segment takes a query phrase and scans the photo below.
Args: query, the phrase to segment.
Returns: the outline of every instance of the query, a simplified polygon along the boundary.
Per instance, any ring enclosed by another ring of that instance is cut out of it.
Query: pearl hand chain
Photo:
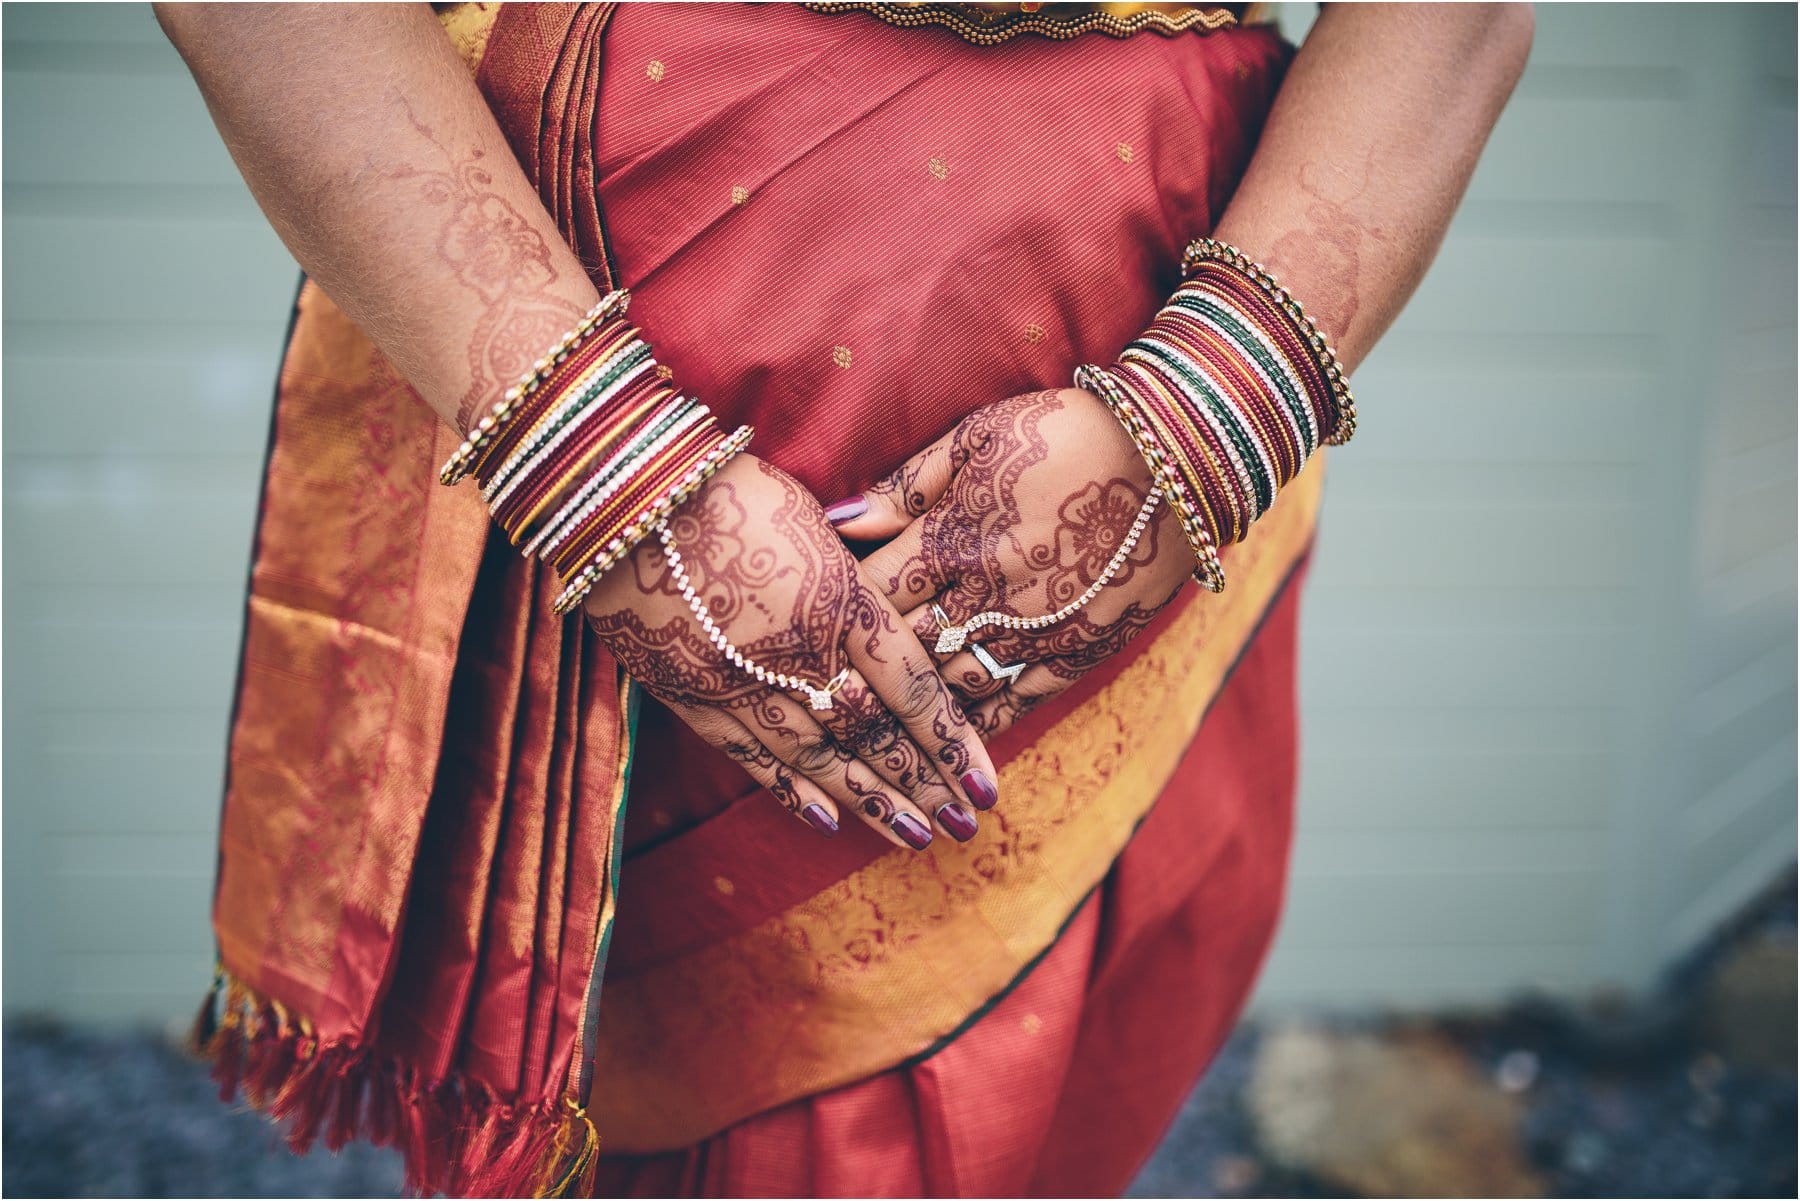
[[[655,531],[661,542],[670,573],[680,594],[710,640],[728,661],[759,681],[784,690],[805,693],[811,710],[824,711],[833,709],[833,695],[848,679],[850,670],[847,666],[821,687],[799,677],[772,671],[748,658],[734,645],[717,625],[705,603],[693,585],[684,565],[668,523],[665,519],[657,525]]]
[[[1160,491],[1151,488],[1133,523],[1106,567],[1082,595],[1052,614],[1030,618],[1024,618],[994,610],[984,611],[957,625],[948,625],[941,609],[933,607],[942,628],[935,645],[937,654],[952,654],[962,649],[971,634],[982,627],[993,625],[1012,630],[1033,630],[1047,627],[1068,617],[1090,602],[1120,569],[1137,544],[1162,498]]]

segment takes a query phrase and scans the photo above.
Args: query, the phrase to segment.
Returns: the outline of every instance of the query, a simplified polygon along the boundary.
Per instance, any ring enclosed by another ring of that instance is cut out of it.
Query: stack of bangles
[[[1075,371],[1074,384],[1098,395],[1122,422],[1150,467],[1156,489],[1177,514],[1198,563],[1196,578],[1215,593],[1225,586],[1217,549],[1241,539],[1318,446],[1347,443],[1355,429],[1354,401],[1337,359],[1314,322],[1264,268],[1230,245],[1202,237],[1189,244],[1183,256],[1184,281],[1148,327],[1110,366],[1084,365]]]
[[[748,443],[752,430],[747,426],[725,435],[704,403],[677,394],[636,329],[624,320],[629,295],[611,291],[482,418],[440,472],[440,482],[452,486],[472,474],[498,525],[527,557],[549,560],[565,586],[552,607],[559,616],[574,610],[604,573],[653,531],[660,530],[673,511]]]

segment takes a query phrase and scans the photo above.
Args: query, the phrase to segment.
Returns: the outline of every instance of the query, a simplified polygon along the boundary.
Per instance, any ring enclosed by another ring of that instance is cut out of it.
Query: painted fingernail
[[[906,844],[916,850],[922,850],[934,839],[931,831],[917,818],[906,812],[900,812],[892,819],[890,825]]]
[[[986,773],[976,768],[963,775],[960,780],[974,805],[984,811],[990,809],[997,803],[998,795],[996,786]]]
[[[815,829],[828,836],[835,835],[838,831],[838,824],[821,805],[815,803],[805,806],[800,815]]]
[[[973,838],[978,831],[978,825],[974,815],[957,803],[949,802],[940,807],[936,813],[937,820],[960,842],[966,842]]]
[[[829,521],[835,526],[860,517],[867,513],[870,505],[861,493],[833,503],[825,508],[825,513]]]

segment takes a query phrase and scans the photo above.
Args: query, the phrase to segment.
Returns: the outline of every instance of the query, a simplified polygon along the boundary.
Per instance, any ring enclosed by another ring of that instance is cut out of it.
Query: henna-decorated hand
[[[965,801],[985,810],[996,800],[993,761],[947,692],[925,650],[879,591],[866,585],[814,499],[784,472],[742,453],[677,510],[669,525],[680,560],[718,629],[754,664],[821,685],[850,668],[828,711],[813,710],[805,699],[773,688],[727,661],[702,628],[674,581],[660,540],[653,535],[599,581],[586,598],[587,620],[627,671],[706,740],[736,760],[792,812],[825,834],[835,833],[844,806],[895,843],[921,850],[932,838],[931,818],[960,842],[975,835],[977,822]]]
[[[1044,629],[1020,632],[991,625],[968,635],[1003,668],[1023,664],[1023,671],[997,681],[968,646],[950,655],[937,654],[935,602],[958,624],[987,609],[1027,618],[1053,613],[1082,595],[1112,560],[1147,497],[1150,472],[1119,422],[1095,395],[1067,388],[1014,396],[979,409],[877,486],[829,508],[840,535],[857,540],[892,539],[862,562],[865,577],[891,600],[939,663],[944,680],[972,703],[968,715],[983,735],[996,733],[1121,649],[1177,594],[1196,566],[1174,512],[1162,504],[1117,573],[1083,609]]]

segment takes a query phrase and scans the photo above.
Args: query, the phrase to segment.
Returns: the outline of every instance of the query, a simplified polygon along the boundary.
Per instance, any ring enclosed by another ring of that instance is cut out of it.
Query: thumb
[[[860,541],[887,540],[900,533],[933,506],[947,490],[954,475],[954,430],[905,462],[898,470],[863,492],[828,505],[824,511],[836,530],[844,537]]]

